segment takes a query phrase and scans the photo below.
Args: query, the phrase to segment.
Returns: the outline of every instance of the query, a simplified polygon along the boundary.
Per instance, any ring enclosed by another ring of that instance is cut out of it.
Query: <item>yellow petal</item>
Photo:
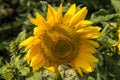
[[[96,38],[101,38],[102,34],[101,36],[101,33],[93,33],[85,35],[84,34],[83,38],[92,39],[96,39],[94,38],[98,39]]]
[[[47,20],[47,23],[49,23],[49,25],[54,26],[56,22],[55,17],[56,19],[57,14],[56,10],[50,5],[48,5]]]
[[[83,40],[83,38],[89,39],[92,39],[99,38],[103,35],[99,32],[101,28],[99,27],[91,27],[93,26],[89,27],[81,28],[80,29],[76,31],[80,36]]]
[[[20,46],[26,46],[32,42],[34,38],[32,35],[31,37],[27,38],[27,39],[20,43]]]
[[[37,26],[39,25],[39,24],[35,18],[29,18],[31,23],[32,23]]]
[[[86,61],[90,63],[94,62],[98,62],[98,59],[91,54],[86,51],[82,49],[81,50],[78,56],[80,59]]]
[[[84,20],[80,21],[75,27],[75,30],[77,30],[81,28],[86,27],[92,24],[93,24],[93,22],[88,20]]]
[[[64,17],[68,16],[69,15],[74,15],[76,11],[76,5],[74,4],[72,4],[65,14]]]
[[[52,19],[52,20],[56,17],[57,13],[55,9],[50,5],[48,5],[48,9],[47,16],[47,21]]]
[[[97,48],[99,47],[99,43],[97,41],[89,40],[87,41],[92,45]]]
[[[40,55],[36,55],[31,61],[30,65],[33,69],[33,71],[37,71],[39,69],[43,66],[45,61],[44,57]]]
[[[30,49],[26,55],[25,54],[24,60],[28,62],[29,64],[30,61],[30,57],[29,59],[30,51],[29,53]]]
[[[25,60],[31,60],[35,55],[40,54],[42,55],[42,53],[40,49],[40,44],[36,45],[32,45],[32,46],[29,50],[25,58]]]
[[[118,43],[118,51],[120,51],[120,43]]]
[[[77,24],[77,23],[85,18],[87,13],[87,8],[85,7],[83,8],[76,13],[72,18],[69,25],[72,25],[70,26]]]
[[[90,53],[92,53],[92,54],[97,52],[97,50],[95,49],[96,48],[91,45],[85,42],[82,42],[81,45],[81,49],[85,50]]]
[[[40,27],[46,27],[47,25],[45,24],[47,24],[45,19],[37,12],[36,13],[36,18],[29,18],[31,22],[32,23],[37,26]]]
[[[120,40],[120,28],[118,31],[118,37]]]
[[[76,32],[81,34],[81,33],[85,34],[83,33],[95,33],[100,31],[102,29],[99,27],[88,26],[90,27],[86,27],[78,29]]]
[[[39,27],[35,27],[34,30],[34,35],[37,36],[39,34],[37,34],[39,30]]]
[[[51,71],[55,73],[55,68],[53,67],[48,67],[50,68],[46,68],[46,69]]]
[[[44,57],[39,54],[37,54],[33,56],[31,60],[30,66],[36,66],[36,65],[41,63],[43,58]]]
[[[64,23],[63,21],[64,24],[68,23],[74,14],[75,14],[76,10],[76,5],[74,4],[70,6],[70,7],[65,14],[63,19]]]
[[[40,37],[43,33],[44,35],[45,28],[43,27],[36,27],[35,26],[34,31],[33,33],[35,37],[36,35],[39,39],[39,35]]]
[[[80,68],[81,67],[77,68],[76,68],[80,75],[83,76],[82,71]]]
[[[56,18],[57,22],[57,23],[61,23],[62,21],[62,5],[61,3],[58,9],[57,16],[57,20]]]
[[[88,72],[92,72],[93,70],[91,66],[85,61],[77,59],[75,60],[75,64],[81,68],[83,70],[81,71]]]
[[[36,13],[36,19],[38,23],[39,24],[36,26],[40,27],[38,26],[46,28],[47,26],[46,20],[37,12]]]

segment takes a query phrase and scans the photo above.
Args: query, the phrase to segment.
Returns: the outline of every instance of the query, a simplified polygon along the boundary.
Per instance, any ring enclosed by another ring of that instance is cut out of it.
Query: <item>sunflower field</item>
[[[120,0],[0,0],[0,80],[120,80]]]

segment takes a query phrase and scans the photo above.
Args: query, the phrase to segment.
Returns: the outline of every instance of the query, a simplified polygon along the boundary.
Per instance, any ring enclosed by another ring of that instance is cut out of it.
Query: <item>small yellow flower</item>
[[[29,38],[24,41],[20,43],[20,46],[25,47],[25,50],[28,50],[28,52],[26,56],[25,55],[25,60],[29,62],[31,67],[33,68],[33,71],[36,71],[42,67],[49,68],[49,67],[53,67],[55,70],[56,73],[57,71],[58,66],[64,64],[68,64],[75,68],[79,73],[82,77],[82,72],[88,73],[93,71],[95,67],[94,62],[98,62],[98,59],[93,56],[94,53],[96,53],[96,49],[94,49],[99,47],[99,44],[94,40],[101,37],[101,33],[99,32],[101,28],[97,26],[91,26],[92,22],[88,20],[84,20],[88,11],[86,7],[84,7],[81,9],[76,9],[76,5],[75,4],[71,5],[67,12],[63,15],[62,12],[62,4],[61,4],[58,9],[57,11],[50,5],[48,5],[47,19],[44,19],[37,11],[36,14],[36,18],[30,18],[30,21],[36,26],[34,29],[34,35],[29,37]]]
[[[118,45],[117,43],[118,49],[118,54],[120,54],[120,28],[119,26],[118,33]]]

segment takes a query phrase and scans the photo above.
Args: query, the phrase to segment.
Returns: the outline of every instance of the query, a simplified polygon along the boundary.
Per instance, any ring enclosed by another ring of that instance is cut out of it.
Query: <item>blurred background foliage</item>
[[[18,46],[20,42],[30,35],[32,35],[32,30],[35,26],[30,23],[28,18],[32,16],[33,17],[35,16],[35,12],[37,11],[45,17],[46,17],[47,11],[47,5],[50,4],[57,8],[62,1],[63,5],[63,14],[67,10],[70,5],[74,3],[79,7],[87,6],[88,10],[88,14],[86,19],[91,19],[94,23],[102,28],[101,33],[102,31],[103,36],[102,38],[98,40],[100,44],[100,48],[98,48],[98,52],[95,56],[99,58],[99,63],[96,64],[96,66],[95,71],[89,74],[84,74],[84,77],[80,77],[75,70],[68,66],[61,65],[58,69],[60,73],[60,76],[58,80],[120,80],[120,55],[118,55],[118,49],[116,46],[112,46],[118,43],[118,36],[117,29],[119,28],[120,24],[120,0],[69,0],[0,0],[0,80],[53,80],[55,79],[55,75],[49,71],[43,68],[39,70],[41,71],[35,73],[31,72],[31,68],[24,62],[23,58],[25,54],[22,49],[21,50]]]

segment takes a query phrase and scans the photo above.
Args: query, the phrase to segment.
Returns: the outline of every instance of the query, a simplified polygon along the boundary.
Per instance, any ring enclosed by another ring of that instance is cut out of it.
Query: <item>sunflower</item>
[[[31,23],[33,23],[36,27],[35,26],[33,36],[31,36],[22,42],[21,41],[20,46],[25,47],[25,51],[29,51],[28,52],[25,57],[25,60],[28,61],[28,62],[33,69],[33,71],[37,71],[38,70],[42,67],[47,68],[53,67],[55,70],[56,73],[57,71],[58,66],[63,64],[68,64],[77,70],[81,76],[83,76],[82,72],[88,73],[93,71],[95,67],[94,62],[98,62],[98,59],[92,55],[95,53],[96,53],[96,48],[100,47],[99,46],[98,41],[97,43],[95,39],[96,39],[101,37],[101,33],[99,32],[101,28],[97,26],[92,26],[93,22],[92,22],[88,20],[84,20],[88,11],[86,7],[80,8],[77,9],[75,4],[72,4],[65,14],[63,16],[62,11],[62,4],[61,4],[58,9],[57,11],[50,5],[48,5],[48,8],[47,17],[45,20],[37,11],[36,14],[36,18],[30,18]]]

